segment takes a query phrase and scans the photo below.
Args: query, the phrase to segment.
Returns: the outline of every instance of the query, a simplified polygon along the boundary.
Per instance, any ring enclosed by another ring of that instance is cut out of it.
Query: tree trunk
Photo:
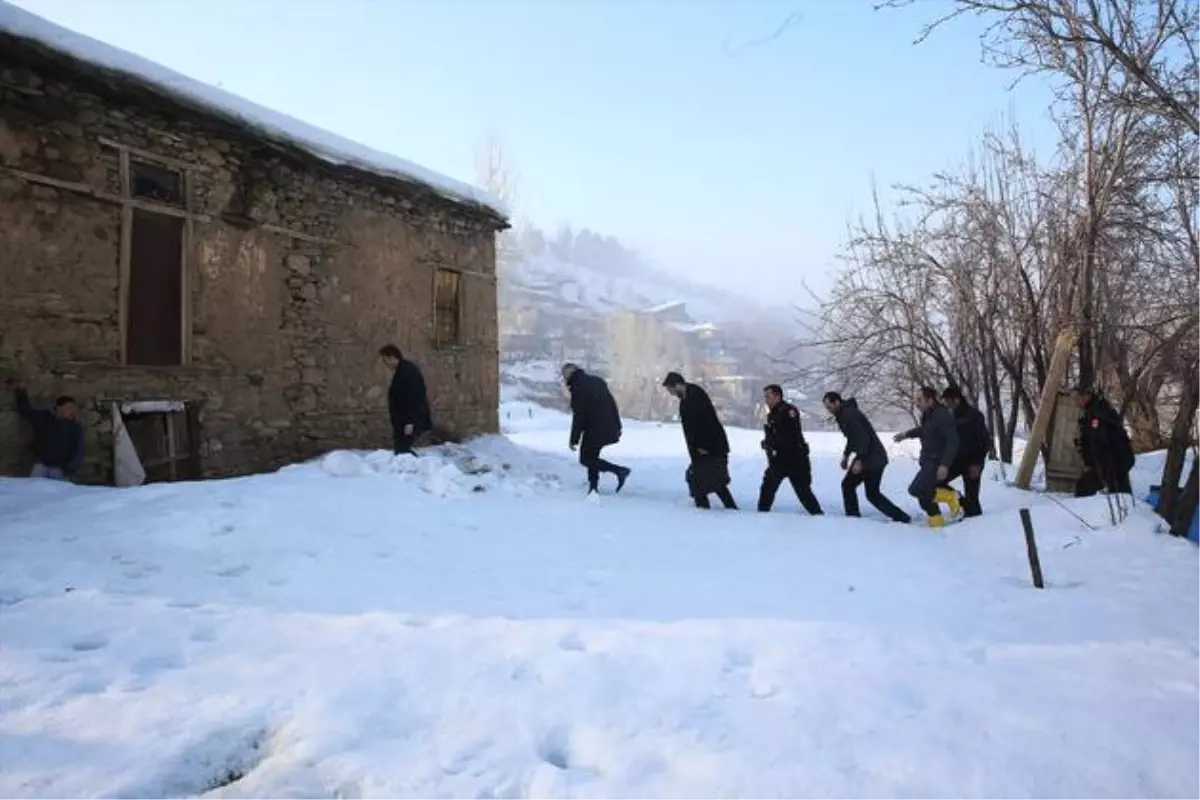
[[[1131,433],[1131,443],[1135,453],[1141,453],[1161,450],[1166,442],[1161,432],[1160,421],[1156,409],[1148,406],[1142,399],[1137,398],[1127,407],[1126,419],[1129,424]]]
[[[1172,432],[1167,451],[1167,456],[1160,482],[1161,487],[1156,511],[1165,519],[1172,520],[1174,517],[1179,485],[1192,437],[1192,426],[1200,401],[1200,387],[1194,375],[1189,380],[1189,385],[1184,395],[1172,428]],[[1193,462],[1193,474],[1196,467]]]
[[[1198,459],[1193,459],[1187,483],[1176,507],[1170,533],[1179,536],[1186,536],[1192,518],[1195,512],[1200,494],[1200,485],[1198,485]]]

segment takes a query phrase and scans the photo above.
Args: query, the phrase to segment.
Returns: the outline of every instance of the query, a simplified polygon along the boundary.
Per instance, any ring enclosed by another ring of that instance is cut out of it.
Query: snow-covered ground
[[[611,456],[636,470],[622,496],[583,501],[584,475],[565,448],[566,417],[511,401],[502,415],[510,434],[398,460],[385,453],[333,453],[316,462],[244,479],[114,490],[23,480],[0,481],[0,794],[7,796],[672,796],[1194,796],[1198,795],[1198,553],[1190,543],[1155,534],[1156,520],[1144,506],[1112,529],[1104,499],[1056,501],[985,483],[985,518],[932,531],[886,523],[867,505],[863,521],[840,516],[839,436],[813,433],[817,492],[829,516],[809,519],[786,489],[771,515],[690,509],[683,492],[680,432],[674,426],[631,423]],[[733,430],[735,495],[751,509],[762,465],[755,432]],[[1048,588],[1031,589],[1017,508],[1033,509]],[[912,467],[898,448],[884,490],[901,504]]]

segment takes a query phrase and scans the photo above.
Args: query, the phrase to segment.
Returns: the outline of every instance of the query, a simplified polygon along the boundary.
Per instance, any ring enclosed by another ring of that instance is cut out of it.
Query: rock
[[[311,273],[311,264],[310,259],[306,256],[298,254],[289,254],[286,258],[286,266],[291,270],[300,274],[307,275]]]

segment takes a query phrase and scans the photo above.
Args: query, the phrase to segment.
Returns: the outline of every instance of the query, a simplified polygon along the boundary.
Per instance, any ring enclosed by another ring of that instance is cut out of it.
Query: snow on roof
[[[687,304],[683,301],[676,300],[660,304],[644,310],[646,314],[657,314],[678,308],[684,308]]]
[[[139,56],[67,29],[4,1],[0,0],[0,32],[36,42],[52,50],[141,83],[167,96],[220,116],[227,117],[267,138],[299,148],[331,164],[348,166],[384,177],[422,184],[453,200],[481,206],[506,219],[509,213],[501,201],[483,190],[440,174],[404,159],[372,149],[212,86],[199,82]]]

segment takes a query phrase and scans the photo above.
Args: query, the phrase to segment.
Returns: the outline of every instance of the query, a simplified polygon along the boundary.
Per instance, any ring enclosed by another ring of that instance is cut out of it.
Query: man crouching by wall
[[[84,439],[82,426],[78,420],[78,405],[72,397],[66,396],[59,397],[52,408],[36,408],[31,405],[26,390],[9,382],[15,392],[18,413],[30,424],[33,434],[34,465],[29,477],[59,480],[70,480],[78,471],[82,465],[84,457]]]

